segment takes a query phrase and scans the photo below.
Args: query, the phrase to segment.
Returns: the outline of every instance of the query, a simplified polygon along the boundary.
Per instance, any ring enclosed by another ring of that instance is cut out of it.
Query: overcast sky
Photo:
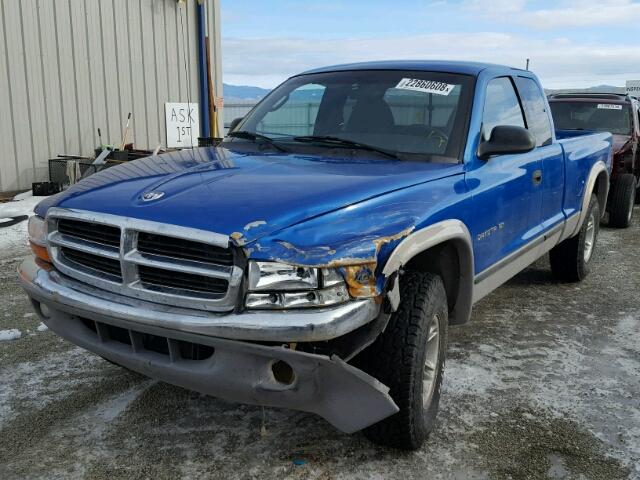
[[[546,88],[574,88],[605,84],[623,86],[626,79],[640,79],[640,1],[622,0],[558,0],[554,1],[496,0],[423,1],[415,0],[347,0],[343,1],[259,0],[221,0],[224,82],[238,85],[252,85],[271,88],[290,76],[310,68],[347,62],[386,59],[450,59],[483,61],[524,67],[526,58],[531,58],[531,69],[537,72]]]

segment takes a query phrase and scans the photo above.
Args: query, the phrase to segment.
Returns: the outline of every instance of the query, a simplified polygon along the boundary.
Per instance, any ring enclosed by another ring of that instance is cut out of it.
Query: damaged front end
[[[21,280],[43,322],[60,336],[107,359],[148,376],[203,393],[237,402],[294,409],[316,413],[344,432],[353,432],[378,422],[399,411],[386,386],[367,373],[358,355],[376,340],[387,325],[394,307],[393,292],[397,293],[397,272],[383,273],[383,267],[393,249],[414,231],[418,212],[424,212],[424,203],[404,203],[404,209],[383,205],[367,205],[367,215],[359,214],[361,206],[351,206],[277,230],[265,220],[250,221],[242,230],[223,239],[232,249],[234,301],[217,310],[200,308],[198,302],[172,303],[163,291],[163,303],[155,301],[159,291],[150,296],[132,295],[127,285],[110,290],[85,282],[53,264],[32,258],[25,260],[19,269]],[[161,239],[164,235],[211,243],[210,232],[139,221],[131,223],[115,216],[99,217],[102,223],[122,225],[125,240],[132,229],[155,230]],[[140,258],[135,244],[126,244],[116,252],[123,271],[129,272],[130,261],[158,261]],[[95,215],[76,211],[56,211],[47,216],[54,226],[53,213],[89,223],[96,221]],[[178,259],[167,265],[171,270],[192,271],[194,262]],[[202,276],[203,266],[195,270]]]
[[[386,205],[378,207],[366,206],[367,216],[358,216],[359,206],[353,206],[333,212],[269,234],[260,235],[260,231],[269,231],[269,224],[261,221],[250,222],[243,231],[230,235],[236,247],[243,251],[247,262],[246,289],[241,308],[249,311],[288,314],[296,311],[306,312],[364,301],[372,302],[377,312],[370,320],[335,337],[318,340],[287,343],[289,349],[348,362],[373,343],[384,330],[398,303],[398,272],[383,274],[383,267],[393,249],[414,231],[418,208],[425,205],[404,204],[404,209],[391,209]]]
[[[397,412],[398,407],[390,396],[387,387],[371,376],[347,362],[374,341],[387,323],[388,316],[372,299],[352,300],[330,308],[271,311],[249,310],[224,314],[169,307],[158,308],[158,304],[129,298],[79,284],[61,275],[49,265],[28,257],[19,268],[20,279],[42,321],[54,332],[69,341],[115,363],[158,380],[231,401],[259,405],[287,408],[316,413],[343,432],[350,433],[363,429]]]
[[[107,316],[91,314],[81,317],[50,305],[42,319],[51,330],[66,339],[115,363],[155,379],[230,401],[306,411],[320,415],[335,427],[346,433],[354,433],[398,412],[398,407],[387,393],[389,389],[374,378],[345,362],[336,355],[328,356],[297,351],[285,346],[270,346],[191,334],[149,326],[135,326]],[[37,303],[39,312],[43,303]]]

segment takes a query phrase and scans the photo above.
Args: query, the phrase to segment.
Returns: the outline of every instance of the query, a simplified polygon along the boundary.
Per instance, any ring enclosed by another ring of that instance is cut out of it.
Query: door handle
[[[542,171],[540,170],[535,170],[533,173],[532,177],[532,181],[534,185],[538,185],[541,184],[542,180]]]

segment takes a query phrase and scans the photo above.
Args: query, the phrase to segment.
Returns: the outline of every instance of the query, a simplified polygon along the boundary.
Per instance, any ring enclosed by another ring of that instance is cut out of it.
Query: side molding
[[[591,196],[594,191],[598,177],[603,172],[605,173],[607,180],[605,183],[604,191],[599,192],[599,196],[602,195],[599,199],[601,206],[601,214],[604,215],[608,196],[609,186],[609,173],[606,164],[600,160],[592,166],[585,188],[580,213],[579,220],[573,232],[569,237],[575,236],[579,231],[586,217],[587,211]]]
[[[460,270],[459,289],[457,298],[449,319],[451,324],[464,324],[470,319],[472,305],[474,274],[474,260],[471,235],[465,224],[459,220],[446,220],[414,232],[403,240],[394,250],[388,260],[383,270],[383,274],[388,277],[399,270],[418,254],[440,244],[451,241],[455,244],[459,256]],[[392,307],[397,308],[397,303],[399,299],[398,292],[395,287],[390,296]],[[395,281],[396,287],[399,282]]]

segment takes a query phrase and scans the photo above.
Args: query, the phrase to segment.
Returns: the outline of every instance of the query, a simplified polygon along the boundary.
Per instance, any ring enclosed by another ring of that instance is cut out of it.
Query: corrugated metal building
[[[164,104],[168,102],[200,102],[196,10],[198,0],[23,0],[0,0],[0,135],[2,150],[0,157],[0,192],[28,188],[33,181],[46,180],[48,173],[47,160],[61,154],[90,155],[98,144],[97,128],[101,129],[104,143],[120,144],[127,115],[132,112],[132,133],[129,137],[138,148],[152,148],[166,144]],[[208,33],[211,40],[211,60],[214,95],[222,97],[219,0],[205,0]]]

